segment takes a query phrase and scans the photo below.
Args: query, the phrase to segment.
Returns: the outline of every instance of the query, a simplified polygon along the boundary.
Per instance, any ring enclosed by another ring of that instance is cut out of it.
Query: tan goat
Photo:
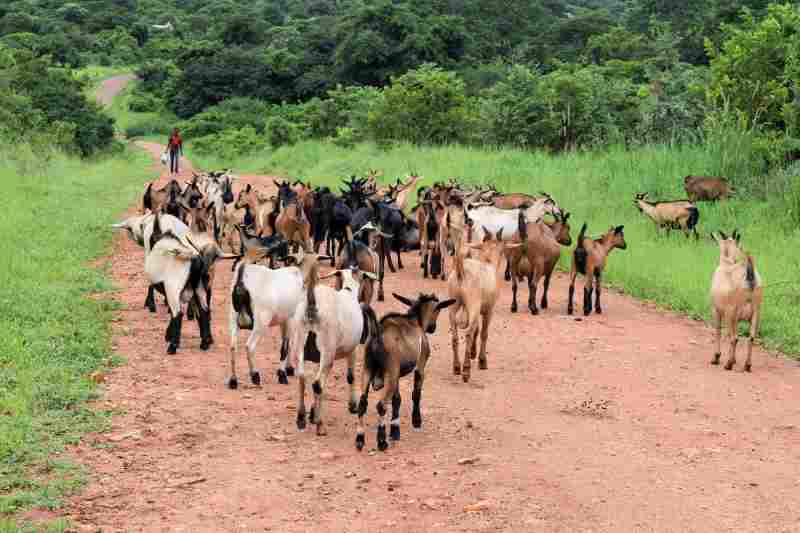
[[[725,370],[731,370],[736,362],[736,349],[738,341],[738,324],[743,321],[750,323],[750,328],[747,349],[747,356],[742,370],[750,373],[752,349],[754,340],[758,333],[763,290],[761,278],[755,268],[752,256],[744,253],[739,245],[740,236],[735,229],[730,238],[720,231],[719,236],[711,235],[719,243],[720,249],[719,265],[712,276],[710,296],[711,296],[713,322],[715,329],[715,352],[710,364],[718,365],[721,355],[721,331],[723,320],[727,326],[730,339],[730,353],[725,366]]]
[[[470,378],[471,364],[470,359],[475,358],[477,337],[480,330],[481,342],[479,365],[480,369],[488,369],[486,350],[489,328],[498,294],[498,268],[504,257],[504,250],[520,247],[519,243],[512,244],[502,241],[502,228],[495,236],[484,229],[484,240],[480,244],[462,243],[462,249],[457,250],[454,259],[454,268],[448,279],[448,288],[449,296],[457,301],[450,309],[449,313],[453,355],[453,371],[455,375],[462,374],[463,382],[468,382]],[[465,340],[466,348],[462,367],[458,352],[459,348],[458,329],[466,329]],[[478,259],[468,259],[464,257],[464,247],[477,251]]]
[[[595,313],[601,314],[600,298],[601,274],[605,267],[609,253],[615,248],[625,250],[627,246],[624,237],[624,226],[611,227],[600,239],[593,239],[585,237],[587,226],[584,222],[579,234],[574,252],[570,275],[570,281],[567,312],[571,315],[573,311],[573,305],[575,282],[578,273],[583,274],[585,279],[583,312],[586,317],[591,313],[592,305],[592,292],[595,281],[596,283],[596,292]]]
[[[696,228],[700,216],[698,208],[690,201],[682,200],[674,201],[652,202],[648,200],[648,193],[638,193],[634,199],[634,203],[640,211],[646,215],[656,224],[657,228],[666,228],[668,234],[672,228],[680,228],[688,238],[690,232],[694,233],[695,239],[699,238]]]
[[[282,235],[287,241],[305,249],[307,251],[313,250],[313,244],[311,240],[311,226],[299,199],[295,198],[283,207],[275,222],[275,226],[278,233]]]

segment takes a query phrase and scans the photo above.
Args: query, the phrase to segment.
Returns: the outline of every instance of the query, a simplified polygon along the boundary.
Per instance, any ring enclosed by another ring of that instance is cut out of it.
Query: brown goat
[[[278,201],[276,196],[266,197],[259,193],[249,184],[245,188],[241,190],[237,199],[234,205],[235,209],[245,209],[245,225],[253,224],[255,234],[260,237],[271,236],[276,232],[275,223],[279,213],[278,208]]]
[[[347,239],[340,251],[336,264],[336,270],[349,269],[356,267],[361,271],[376,273],[378,285],[378,301],[384,301],[383,283],[384,275],[377,256],[373,249],[362,242],[354,239],[350,226],[346,227]],[[371,304],[373,296],[375,280],[366,277],[360,285],[358,300],[361,303]],[[342,290],[342,278],[337,276],[335,286],[337,290]]]
[[[310,223],[299,200],[295,198],[285,205],[276,219],[275,226],[278,233],[283,236],[286,241],[292,243],[310,252],[313,248],[313,244],[311,241],[311,228]]]
[[[494,207],[502,209],[517,209],[526,204],[533,205],[543,198],[551,198],[549,194],[542,192],[540,197],[522,193],[514,193],[495,195],[490,201]]]
[[[511,313],[517,312],[517,300],[518,282],[527,277],[529,292],[528,308],[532,314],[537,315],[536,298],[539,279],[544,275],[544,284],[541,305],[541,309],[547,309],[548,305],[547,297],[552,273],[561,256],[561,245],[567,246],[571,245],[570,227],[567,221],[570,215],[567,211],[560,215],[556,215],[556,219],[553,223],[537,222],[527,222],[524,210],[519,211],[519,228],[512,241],[522,243],[521,247],[510,251],[508,259],[512,275],[512,296]]]
[[[455,375],[462,374],[463,382],[468,382],[470,378],[471,364],[470,359],[475,357],[476,352],[477,334],[481,333],[481,343],[479,365],[480,369],[488,369],[486,350],[489,328],[498,294],[499,278],[498,269],[504,257],[504,250],[520,247],[520,243],[510,244],[502,241],[502,229],[494,236],[484,229],[484,240],[481,244],[463,243],[461,249],[457,250],[454,259],[454,268],[448,279],[449,296],[457,301],[449,310],[451,336],[453,353],[453,371]],[[462,367],[458,352],[459,348],[458,329],[466,329],[465,338],[466,348]],[[464,259],[464,247],[477,251],[478,259]],[[460,321],[458,312],[462,313]]]
[[[398,383],[400,378],[414,371],[412,426],[419,429],[422,424],[420,405],[426,366],[430,355],[428,335],[435,333],[437,319],[440,311],[455,303],[455,298],[440,302],[435,295],[420,294],[419,299],[412,301],[393,292],[393,297],[410,308],[405,314],[389,313],[381,319],[377,335],[373,335],[366,347],[361,384],[361,394],[358,407],[356,446],[360,451],[365,443],[363,418],[368,406],[368,395],[370,384],[376,390],[384,389],[383,398],[377,402],[376,409],[378,414],[377,445],[379,450],[384,451],[388,447],[385,428],[386,405],[391,398],[392,414],[390,425],[390,438],[395,441],[400,439],[400,413],[401,399]]]
[[[709,201],[724,200],[735,194],[735,190],[724,177],[697,176],[687,175],[684,179],[684,187],[687,193],[689,200],[693,202],[698,201]]]
[[[755,268],[752,256],[744,253],[739,244],[741,235],[735,229],[730,239],[723,232],[719,231],[719,236],[711,235],[719,243],[720,249],[719,265],[712,276],[711,291],[713,325],[715,329],[715,352],[710,364],[718,365],[721,355],[721,331],[723,320],[727,326],[730,339],[729,357],[725,365],[725,370],[731,370],[736,363],[736,349],[738,341],[738,324],[743,321],[750,323],[750,327],[747,350],[747,355],[742,371],[751,372],[751,363],[752,347],[760,325],[760,314],[763,295],[762,281]]]
[[[624,226],[611,227],[600,239],[593,239],[585,237],[586,223],[584,223],[579,234],[574,252],[570,275],[570,283],[568,297],[568,306],[567,311],[570,316],[573,312],[573,304],[576,274],[581,273],[585,277],[583,310],[586,317],[591,313],[593,285],[596,281],[596,292],[595,313],[601,314],[600,296],[601,276],[606,264],[609,253],[616,247],[624,251],[627,247],[624,237]]]

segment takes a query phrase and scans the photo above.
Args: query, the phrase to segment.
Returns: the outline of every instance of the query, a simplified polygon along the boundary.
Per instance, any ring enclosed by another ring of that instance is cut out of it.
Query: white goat
[[[327,380],[335,360],[348,358],[348,372],[347,377],[350,388],[349,411],[356,414],[358,395],[353,373],[356,360],[356,348],[368,340],[370,331],[376,332],[377,321],[370,307],[359,303],[358,298],[360,283],[366,278],[377,279],[374,273],[361,271],[355,268],[335,271],[319,278],[320,280],[335,276],[341,277],[342,289],[337,291],[327,286],[313,286],[306,296],[314,295],[314,301],[308,298],[299,304],[289,324],[290,352],[297,360],[298,393],[297,425],[300,430],[306,427],[305,392],[305,359],[320,363],[312,384],[314,399],[309,417],[311,422],[317,424],[317,435],[325,435],[324,416],[324,395]]]
[[[738,341],[738,325],[740,321],[750,322],[750,327],[746,359],[742,371],[751,372],[751,363],[752,347],[760,325],[760,313],[763,294],[763,288],[761,278],[755,268],[752,256],[743,252],[739,246],[740,236],[735,229],[730,239],[721,230],[718,235],[711,235],[719,243],[720,249],[719,265],[713,274],[710,293],[715,334],[715,352],[710,364],[718,365],[721,355],[721,331],[723,320],[727,326],[730,339],[730,353],[725,366],[725,370],[731,370],[736,362],[736,349]]]
[[[213,283],[214,265],[217,259],[235,258],[235,254],[223,254],[216,242],[204,233],[188,233],[180,237],[171,232],[162,233],[154,230],[157,235],[154,240],[153,246],[145,259],[145,271],[152,286],[165,294],[170,311],[171,319],[164,339],[168,342],[167,354],[175,354],[180,344],[181,328],[183,315],[182,304],[191,302],[196,306],[201,338],[201,350],[207,350],[213,342],[210,323],[210,309],[211,287]],[[154,226],[158,231],[160,215],[156,215]]]
[[[491,205],[481,204],[468,206],[466,212],[469,219],[473,222],[475,231],[472,237],[474,242],[482,242],[484,237],[484,230],[494,235],[503,230],[503,240],[510,241],[518,228],[519,211],[523,209],[526,220],[535,222],[544,217],[545,214],[557,215],[561,214],[560,208],[552,198],[546,197],[537,200],[527,208],[511,209],[500,209]]]
[[[231,304],[229,310],[229,321],[231,344],[231,375],[228,381],[229,388],[235,389],[239,386],[235,367],[238,348],[238,334],[240,329],[250,329],[251,333],[246,344],[247,358],[252,384],[260,385],[260,372],[255,368],[254,355],[260,337],[269,327],[280,326],[282,339],[280,357],[280,367],[277,372],[279,383],[288,384],[287,376],[294,375],[294,369],[289,365],[287,356],[289,344],[287,322],[292,318],[299,303],[305,300],[304,287],[310,284],[309,279],[317,277],[318,260],[321,256],[305,253],[301,251],[289,257],[297,265],[273,270],[262,265],[253,264],[258,258],[253,256],[242,261],[234,273],[235,281],[231,289]],[[268,255],[272,250],[265,250]]]

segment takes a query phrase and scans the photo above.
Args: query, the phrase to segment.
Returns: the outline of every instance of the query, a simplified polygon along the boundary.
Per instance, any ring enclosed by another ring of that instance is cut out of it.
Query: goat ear
[[[502,241],[503,228],[500,228],[496,235],[496,240],[498,241]]]
[[[624,225],[621,225],[614,228],[614,233],[618,235],[619,234],[623,233]]]
[[[450,299],[439,302],[436,307],[437,310],[441,310],[446,308],[456,303],[458,301],[455,299]]]
[[[399,295],[396,293],[392,293],[392,294],[395,298],[396,299],[407,306],[411,307],[414,303],[412,301],[404,297]]]
[[[490,240],[491,238],[491,232],[484,226],[482,226],[484,233],[483,241],[485,242]]]
[[[728,238],[726,234],[722,231],[720,229],[718,232],[720,236],[721,236],[723,240],[727,240]]]
[[[248,193],[252,190],[251,184],[248,183],[245,189],[245,192]]]

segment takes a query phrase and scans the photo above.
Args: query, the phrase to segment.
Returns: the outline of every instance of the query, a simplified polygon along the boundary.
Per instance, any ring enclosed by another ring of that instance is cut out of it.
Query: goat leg
[[[536,306],[536,296],[539,276],[538,271],[536,274],[532,273],[528,274],[528,287],[529,293],[528,308],[532,315],[538,315],[539,312]]]
[[[422,424],[422,420],[420,407],[422,388],[424,380],[424,370],[415,369],[414,377],[414,381],[412,397],[413,404],[412,415],[412,427],[419,429]]]
[[[391,273],[395,273],[396,271],[391,255],[391,250],[387,245],[386,238],[381,236],[380,239],[380,252],[381,256],[386,258],[388,262],[389,269]]]
[[[488,369],[488,362],[486,348],[489,332],[489,328],[492,316],[489,312],[483,316],[483,319],[480,333],[481,341],[479,360],[479,369],[484,370]]]
[[[714,329],[714,334],[715,352],[710,363],[713,365],[718,365],[720,361],[721,353],[721,332],[722,322],[721,317],[719,313],[716,308],[712,310],[712,322]]]
[[[728,332],[730,339],[729,357],[724,367],[727,370],[732,370],[736,362],[736,350],[738,342],[738,317],[736,313],[732,311],[728,320]]]
[[[518,284],[518,280],[516,275],[511,277],[512,287],[512,301],[510,309],[510,313],[516,313],[518,310],[517,300]]]
[[[596,284],[595,291],[595,314],[602,314],[601,303],[600,305],[601,282],[601,275],[598,271],[595,274],[595,280]]]
[[[155,294],[155,289],[152,284],[148,286],[147,294],[144,306],[146,308],[152,313],[156,313]]]
[[[183,313],[179,312],[175,317],[171,318],[169,327],[168,328],[168,333],[171,333],[167,353],[171,355],[176,353],[180,345]]]
[[[401,398],[399,389],[396,389],[392,398],[392,417],[390,423],[390,439],[395,441],[400,440],[400,414]]]
[[[461,307],[458,304],[450,307],[450,326],[451,340],[453,355],[453,375],[461,375],[461,363],[459,355],[459,344],[457,320],[457,309]]]
[[[552,271],[546,274],[544,278],[543,291],[540,306],[543,310],[548,308],[548,298],[547,298]]]

